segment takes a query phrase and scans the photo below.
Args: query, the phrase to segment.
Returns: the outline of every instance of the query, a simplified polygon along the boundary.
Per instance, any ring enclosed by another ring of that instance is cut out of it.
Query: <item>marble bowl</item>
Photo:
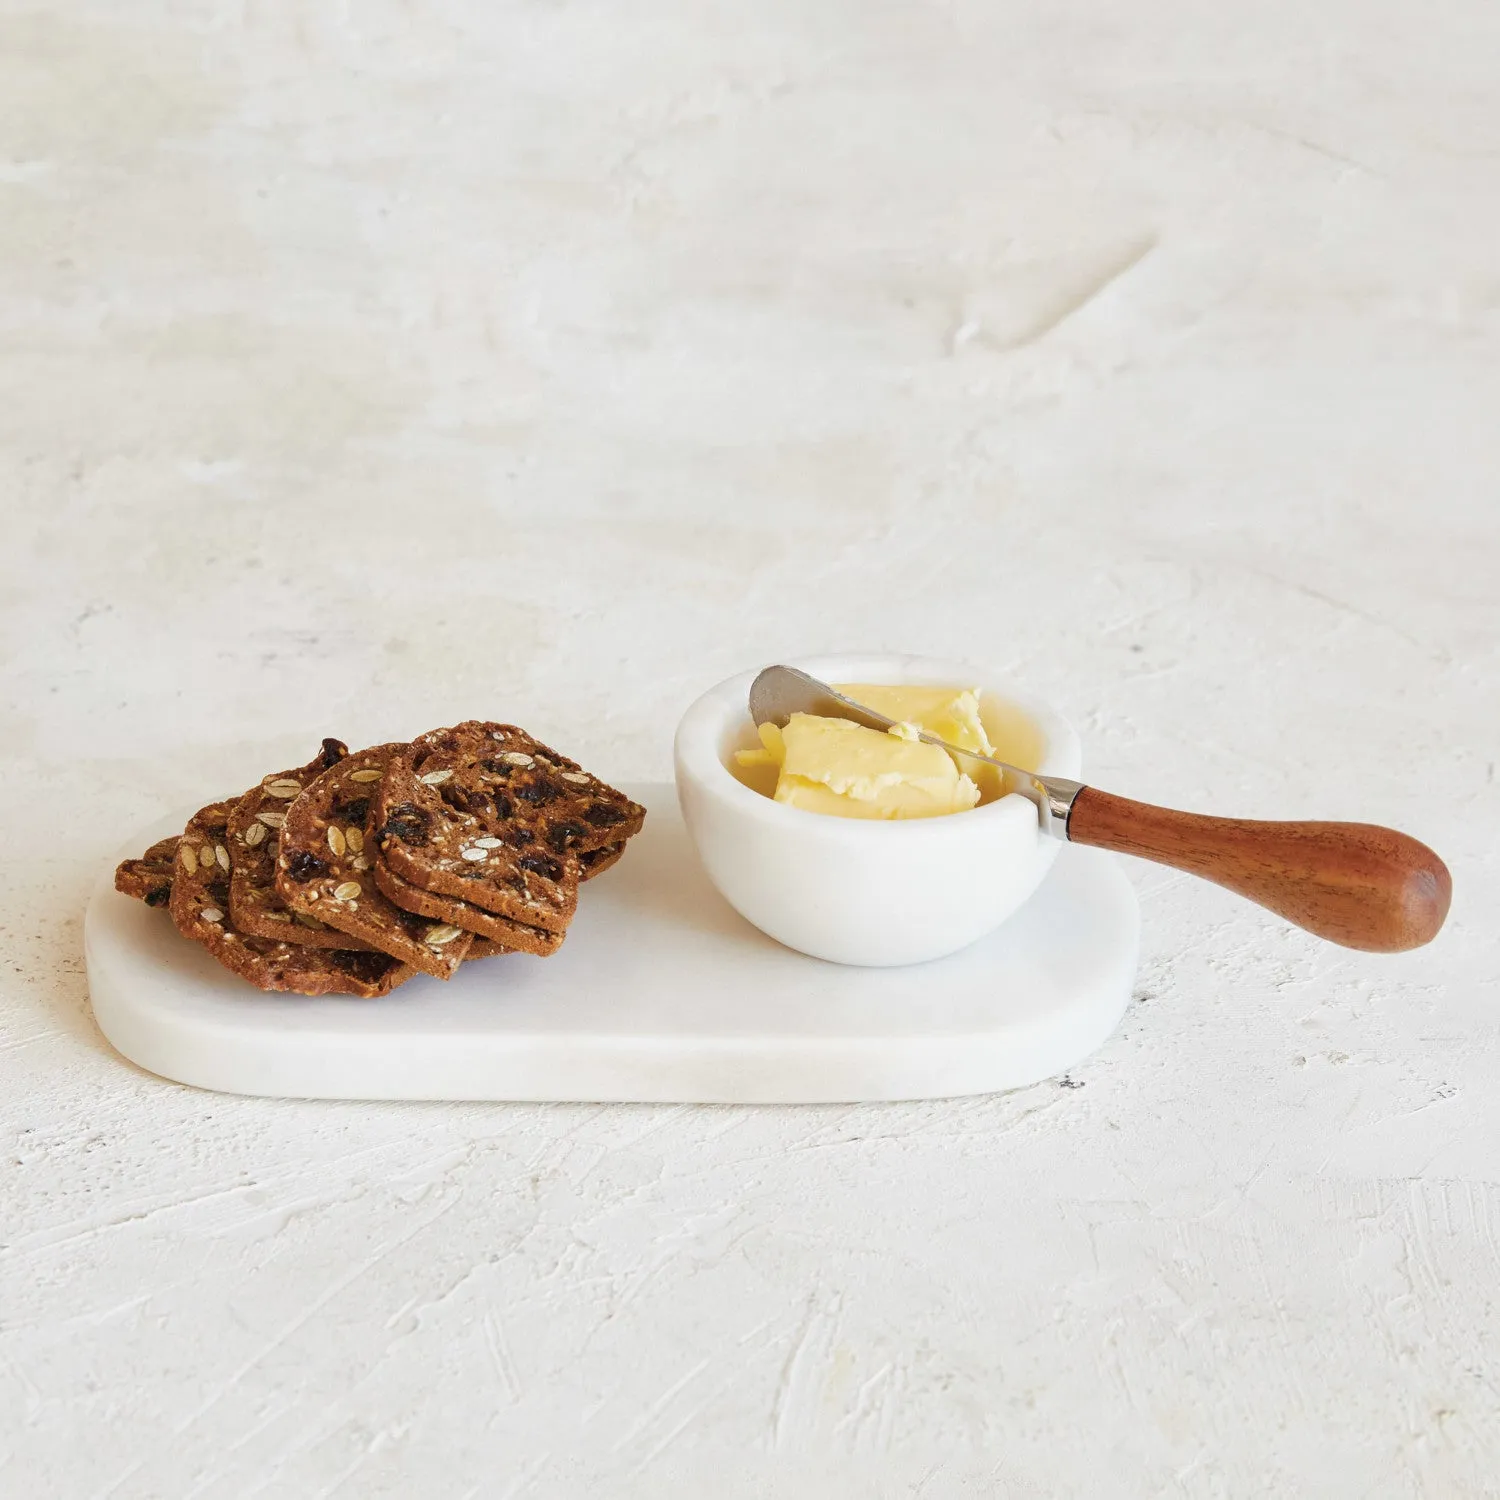
[[[942,957],[975,942],[1010,917],[1034,892],[1050,868],[1060,843],[1042,833],[1034,804],[1016,794],[1007,795],[963,813],[917,820],[865,821],[821,815],[778,803],[741,782],[730,769],[735,751],[758,744],[746,704],[754,670],[712,687],[686,711],[675,737],[676,788],[687,827],[709,879],[730,904],[757,928],[790,948],[835,963],[870,966],[906,965]],[[1073,727],[1052,708],[981,668],[955,661],[903,655],[818,656],[789,662],[830,683],[910,683],[979,688],[986,729],[999,750],[1029,768],[1076,779],[1081,769],[1080,744]]]

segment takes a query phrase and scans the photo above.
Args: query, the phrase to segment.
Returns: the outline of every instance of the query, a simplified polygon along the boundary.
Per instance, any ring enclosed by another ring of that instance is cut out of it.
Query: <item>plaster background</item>
[[[0,1489],[30,1497],[351,1496],[1475,1496],[1494,1493],[1500,1458],[1500,1045],[1496,777],[1500,410],[1500,11],[1486,3],[940,4],[507,4],[19,6],[0,2],[0,783],[8,793],[0,887]],[[505,713],[622,779],[668,775],[671,725],[705,683],[782,654],[863,647],[970,656],[1053,697],[1084,733],[1088,771],[1106,788],[1214,811],[1387,820],[1437,845],[1456,873],[1454,916],[1433,949],[1387,959],[1328,949],[1216,890],[1135,865],[1146,930],[1138,1002],[1109,1046],[1066,1081],[970,1102],[837,1109],[323,1105],[235,1099],[165,1085],[113,1057],[88,1018],[77,918],[103,858],[161,811],[301,759],[319,735],[383,740],[472,713]]]

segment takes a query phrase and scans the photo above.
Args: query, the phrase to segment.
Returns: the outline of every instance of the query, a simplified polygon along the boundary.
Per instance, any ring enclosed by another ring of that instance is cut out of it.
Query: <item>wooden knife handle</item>
[[[1398,952],[1426,944],[1440,931],[1451,902],[1451,874],[1435,853],[1417,840],[1391,829],[1360,823],[1255,821],[1204,816],[1148,805],[1085,787],[1073,801],[1066,832],[1072,842],[1134,855],[1202,877],[1274,911],[1296,925],[1342,946],[1376,952]]]

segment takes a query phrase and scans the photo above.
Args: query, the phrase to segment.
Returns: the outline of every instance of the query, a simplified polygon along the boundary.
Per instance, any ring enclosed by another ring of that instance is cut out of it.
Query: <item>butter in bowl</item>
[[[917,741],[909,730],[890,735],[809,714],[759,735],[745,708],[753,671],[710,688],[684,715],[674,743],[677,789],[686,824],[710,881],[742,916],[776,940],[811,956],[846,964],[885,966],[927,961],[967,947],[1006,920],[1041,884],[1059,850],[1025,797],[1006,794],[998,779],[960,769],[945,750]],[[1078,735],[1052,707],[966,663],[901,654],[804,659],[795,664],[825,682],[859,685],[849,693],[903,724],[991,749],[1032,771],[1076,778],[1081,762]]]
[[[827,815],[868,819],[921,818],[969,811],[984,799],[979,782],[966,773],[945,749],[918,738],[923,731],[946,742],[987,756],[996,754],[982,723],[977,689],[917,685],[839,684],[835,690],[896,721],[884,732],[845,719],[800,712],[793,714],[784,728],[770,721],[758,725],[760,747],[735,752],[735,765],[742,780],[784,804]],[[998,782],[990,781],[992,796],[999,793]]]

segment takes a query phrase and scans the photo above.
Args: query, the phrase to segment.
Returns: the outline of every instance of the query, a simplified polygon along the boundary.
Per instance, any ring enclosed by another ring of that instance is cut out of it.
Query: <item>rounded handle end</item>
[[[1444,862],[1427,846],[1397,830],[1366,824],[1322,822],[1275,822],[1218,818],[1160,808],[1084,787],[1075,799],[1067,828],[1071,841],[1142,857],[1205,878],[1274,911],[1305,930],[1346,947],[1374,952],[1402,952],[1429,943],[1443,927],[1451,902],[1452,878]]]
[[[1445,923],[1452,899],[1452,877],[1446,865],[1429,846],[1393,830],[1378,830],[1398,842],[1390,875],[1389,912],[1371,942],[1346,941],[1345,945],[1370,951],[1399,952],[1421,947],[1434,939]]]

